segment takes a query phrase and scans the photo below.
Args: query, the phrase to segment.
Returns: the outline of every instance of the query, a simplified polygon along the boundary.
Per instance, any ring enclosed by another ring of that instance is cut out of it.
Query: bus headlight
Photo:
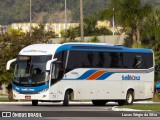
[[[16,90],[14,89],[13,89],[11,90],[13,91],[18,94],[20,93]]]
[[[37,93],[40,94],[46,92],[48,89],[49,88],[45,89]]]

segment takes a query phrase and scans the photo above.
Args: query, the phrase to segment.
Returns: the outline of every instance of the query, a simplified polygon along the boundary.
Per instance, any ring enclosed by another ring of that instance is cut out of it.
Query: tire
[[[93,105],[98,106],[105,106],[107,102],[106,100],[92,100]]]
[[[132,105],[134,100],[134,98],[133,91],[129,90],[127,93],[125,103],[125,105]]]
[[[38,100],[32,100],[32,106],[37,106],[38,104]]]
[[[63,106],[68,106],[69,105],[70,95],[68,89],[65,93],[63,102]]]
[[[119,102],[118,100],[118,105],[121,106],[125,105],[125,100],[120,100]]]

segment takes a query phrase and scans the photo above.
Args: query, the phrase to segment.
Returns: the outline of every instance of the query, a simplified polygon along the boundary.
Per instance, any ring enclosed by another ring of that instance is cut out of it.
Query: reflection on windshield
[[[16,83],[25,84],[33,84],[37,83],[35,84],[41,83],[45,81],[45,70],[47,61],[51,59],[51,56],[18,56],[18,60],[16,65],[15,68],[14,80]]]

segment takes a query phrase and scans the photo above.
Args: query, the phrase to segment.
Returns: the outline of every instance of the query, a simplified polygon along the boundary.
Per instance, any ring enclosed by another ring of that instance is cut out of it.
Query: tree
[[[50,38],[52,38],[54,34],[54,32],[48,31],[50,32],[45,31],[44,28],[46,26],[41,25],[38,27],[33,29],[33,33],[31,37],[29,33],[25,34],[23,32],[22,34],[20,30],[10,29],[7,33],[0,35],[0,69],[0,84],[5,83],[10,85],[12,83],[13,73],[13,69],[12,72],[7,72],[6,69],[6,65],[7,61],[11,59],[16,58],[20,50],[26,46],[31,44],[42,43],[49,43]],[[12,99],[12,92],[10,88],[11,87],[8,87],[9,93],[8,97],[10,98],[8,99]],[[45,36],[46,34],[47,36],[47,37]]]
[[[84,35],[86,36],[90,36],[94,34],[93,31],[94,33],[97,29],[96,26],[98,19],[96,15],[91,15],[90,17],[86,18],[84,18]]]
[[[66,42],[69,42],[74,41],[75,37],[78,37],[78,29],[76,28],[71,28],[73,27],[70,28],[66,30],[62,30],[61,33],[62,36]]]
[[[160,63],[159,58],[160,60],[160,41],[159,43],[160,39],[160,8],[157,8],[157,7],[153,9],[151,13],[150,13],[146,19],[144,24],[142,25],[143,27],[141,29],[141,38],[142,44],[147,45],[154,50],[155,56],[156,64],[159,64]]]
[[[92,43],[96,42],[95,43],[101,42],[100,41],[97,36],[95,36],[88,41],[89,42],[94,42]]]
[[[64,8],[65,4],[64,0],[47,0],[47,3],[46,0],[32,0],[32,21],[35,22],[60,22],[60,19],[62,23],[63,22],[64,14]],[[0,23],[1,24],[6,25],[17,22],[29,22],[29,0],[0,0],[0,20],[2,20]],[[101,10],[104,8],[109,0],[84,0],[84,16],[88,16],[93,13]],[[67,0],[67,16],[71,15],[67,19],[68,22],[71,21],[77,22],[79,19],[79,0]]]
[[[112,33],[110,30],[105,27],[97,28],[97,23],[99,19],[100,19],[98,14],[96,13],[97,14],[92,14],[92,15],[84,19],[84,35],[87,36],[92,36],[107,35],[111,35]]]
[[[87,36],[95,36],[106,35],[110,35],[113,33],[110,30],[105,27],[98,28],[97,25],[97,21],[98,23],[99,18],[97,14],[92,14],[92,15],[86,18],[84,18],[84,35]],[[74,41],[75,37],[81,36],[80,35],[80,24],[79,26],[74,28],[70,28],[66,30],[63,30],[62,29],[61,34],[64,39],[64,41],[62,41],[62,43],[67,42],[69,42]]]
[[[111,0],[111,1],[108,7],[104,12],[103,10],[102,17],[104,19],[112,19],[113,15],[115,16],[116,23],[124,28],[124,31],[128,26],[131,29],[132,43],[140,44],[139,28],[143,22],[144,18],[148,15],[151,10],[151,6],[147,4],[142,4],[141,0]]]

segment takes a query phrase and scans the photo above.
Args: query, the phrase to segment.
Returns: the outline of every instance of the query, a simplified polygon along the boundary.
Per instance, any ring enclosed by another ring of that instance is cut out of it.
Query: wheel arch
[[[134,100],[135,98],[135,90],[133,88],[129,88],[126,93],[126,97],[127,95],[127,94],[130,90],[133,94]]]
[[[70,99],[70,100],[74,100],[74,90],[72,88],[68,88],[65,90],[66,91],[64,92],[69,91]]]

